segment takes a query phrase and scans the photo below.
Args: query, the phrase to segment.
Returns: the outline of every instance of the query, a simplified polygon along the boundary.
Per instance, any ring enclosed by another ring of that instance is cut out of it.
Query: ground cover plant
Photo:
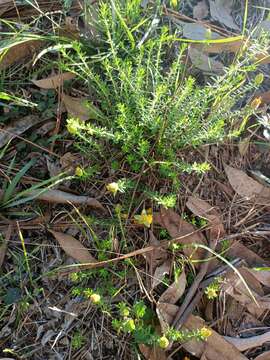
[[[253,37],[268,16],[264,3],[208,1],[186,1],[168,1],[111,0],[107,1],[53,3],[50,8],[42,1],[4,5],[0,49],[1,88],[0,177],[0,266],[0,349],[2,356],[17,359],[180,359],[223,360],[266,359],[269,354],[269,291],[268,214],[270,194],[266,169],[270,162],[267,105],[270,97],[266,91],[269,39],[264,31]]]

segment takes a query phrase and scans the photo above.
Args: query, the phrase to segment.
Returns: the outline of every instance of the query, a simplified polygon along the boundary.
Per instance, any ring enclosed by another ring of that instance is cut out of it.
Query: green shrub
[[[242,99],[245,93],[255,88],[256,83],[245,85],[247,74],[253,67],[247,66],[250,58],[245,55],[245,60],[236,62],[220,76],[210,79],[209,83],[200,84],[193,76],[186,76],[186,60],[187,44],[178,40],[175,34],[170,34],[167,26],[154,26],[150,15],[144,13],[138,0],[129,1],[113,1],[101,4],[99,8],[99,16],[96,26],[99,32],[97,44],[86,44],[84,40],[80,42],[73,42],[71,47],[62,47],[63,63],[64,69],[73,71],[88,84],[93,103],[98,109],[90,122],[83,122],[73,118],[68,119],[68,130],[80,139],[82,144],[87,145],[88,152],[93,149],[103,157],[108,146],[120,150],[125,160],[133,171],[140,171],[144,163],[150,166],[158,165],[161,169],[169,174],[171,169],[205,171],[207,166],[199,164],[188,166],[181,160],[180,150],[190,146],[194,147],[223,139],[226,134],[238,134],[242,119],[244,123],[253,110],[249,105],[239,109],[238,101]]]

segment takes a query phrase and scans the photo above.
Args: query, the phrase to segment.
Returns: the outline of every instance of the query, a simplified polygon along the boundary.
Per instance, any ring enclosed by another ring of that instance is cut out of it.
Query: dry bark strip
[[[253,348],[261,346],[265,343],[270,341],[270,331],[261,335],[245,338],[241,338],[231,337],[225,336],[224,339],[233,345],[240,351],[242,352],[247,350]],[[269,354],[269,358],[270,360],[270,356]]]

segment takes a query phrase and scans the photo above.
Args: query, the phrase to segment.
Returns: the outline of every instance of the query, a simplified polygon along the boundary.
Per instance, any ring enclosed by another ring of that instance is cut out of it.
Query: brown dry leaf
[[[186,277],[184,269],[183,270],[181,274],[176,281],[165,290],[162,294],[159,299],[159,302],[169,303],[174,304],[181,298],[185,291],[186,285]]]
[[[101,112],[92,104],[90,103],[88,99],[82,98],[75,98],[65,94],[62,94],[62,100],[70,116],[77,118],[83,121],[85,121],[91,119],[96,119],[101,116],[102,116]]]
[[[268,287],[270,287],[270,271],[268,270],[258,270],[247,268],[247,271],[251,274],[262,284]]]
[[[196,228],[191,224],[182,219],[178,214],[171,209],[167,209],[161,208],[160,213],[154,215],[154,220],[167,230],[172,238],[179,238],[178,243],[186,245],[196,244],[200,244],[207,245],[207,241],[201,232],[198,232]],[[193,247],[184,247],[183,251],[186,256],[192,257],[192,259],[203,259],[204,255],[204,250],[199,248],[195,252]]]
[[[266,261],[254,252],[244,245],[238,241],[237,240],[232,243],[232,244],[228,250],[227,253],[230,257],[243,259],[250,266],[257,266],[270,265],[269,262]]]
[[[0,64],[0,70],[3,70],[25,59],[26,58],[33,56],[41,47],[43,43],[43,41],[39,40],[29,40],[22,43],[16,44],[18,45],[11,46],[1,59]]]
[[[224,65],[219,61],[207,56],[207,55],[200,50],[195,47],[191,45],[188,52],[190,58],[193,65],[199,69],[205,72],[208,72],[220,74],[223,73],[224,69]]]
[[[140,344],[139,347],[140,350],[146,360],[167,360],[167,355],[166,357],[165,351],[158,347],[150,347],[143,344]]]
[[[39,189],[37,190],[33,190],[26,195],[28,195],[32,196],[36,199],[38,200],[47,201],[53,203],[71,203],[75,205],[84,205],[92,207],[100,210],[105,211],[105,209],[98,200],[95,199],[88,196],[82,196],[76,195],[59,190],[55,190]]]
[[[233,345],[228,342],[221,336],[216,332],[212,329],[212,335],[208,337],[207,341],[199,341],[195,339],[191,341],[182,344],[183,348],[188,351],[193,355],[199,358],[203,355],[209,360],[247,360],[247,358],[236,349]],[[158,303],[157,308],[157,312],[163,331],[165,331],[172,323],[179,309],[179,307],[175,305],[166,303]],[[182,329],[191,331],[199,329],[206,326],[204,320],[199,317],[192,315],[188,319]]]
[[[216,209],[205,201],[196,197],[190,196],[186,204],[189,210],[193,212],[193,214],[199,217],[206,219],[211,227],[210,232],[210,240],[217,239],[223,237],[225,234],[225,230],[221,220],[220,215]]]
[[[97,261],[81,243],[80,241],[76,240],[73,236],[59,232],[49,230],[53,235],[58,242],[61,247],[65,252],[68,255],[76,260],[81,263],[96,263]]]
[[[199,1],[195,7],[194,5],[193,12],[193,17],[198,20],[201,20],[207,17],[209,12],[208,6],[205,0],[201,0],[203,1]]]
[[[226,341],[227,341],[234,345],[238,350],[242,352],[252,348],[259,347],[261,346],[265,343],[270,341],[270,331],[261,335],[249,337],[247,338],[229,337],[225,336]]]
[[[267,351],[263,353],[256,357],[254,360],[269,360],[270,358],[270,351]]]
[[[263,205],[270,205],[270,188],[265,186],[264,186],[250,177],[244,172],[227,165],[224,165],[225,171],[229,181],[236,193],[248,200],[251,200],[258,204]]]
[[[248,292],[246,287],[236,273],[232,272],[226,275],[225,281],[221,284],[221,290],[232,297],[243,306],[246,307],[249,312],[256,317],[261,316],[264,311],[270,309],[270,299],[264,297],[264,292],[258,280],[251,274],[250,274],[246,268],[238,269],[246,282],[253,295],[256,300],[257,304],[253,300]]]
[[[239,152],[241,156],[245,156],[249,148],[250,142],[250,141],[249,137],[247,137],[243,139],[239,142],[238,146]]]
[[[210,10],[211,16],[214,20],[218,21],[228,27],[235,30],[239,30],[239,28],[234,21],[234,20],[231,14],[233,5],[233,0],[209,0]]]
[[[170,273],[171,265],[171,260],[167,260],[162,264],[161,265],[156,267],[152,280],[152,283],[151,288],[153,289],[157,286],[162,282],[165,275]]]
[[[38,80],[32,80],[32,81],[36,86],[41,88],[44,89],[56,89],[63,85],[64,81],[73,79],[76,75],[70,72],[66,72],[62,73]]]
[[[193,44],[192,46],[206,53],[214,53],[218,54],[223,52],[227,52],[236,53],[244,46],[246,45],[246,41],[243,39],[238,39],[228,42],[211,43],[205,44]],[[220,38],[221,41],[223,38]],[[224,38],[225,41],[227,39],[225,38]]]
[[[270,102],[270,91],[266,91],[266,92],[255,94],[257,95],[254,97],[259,98],[261,99],[261,105],[265,104],[269,104]]]
[[[10,140],[18,135],[22,134],[30,128],[44,121],[45,120],[40,117],[32,115],[29,115],[24,117],[19,120],[13,122],[5,127],[1,128],[0,131],[0,148],[6,145]]]
[[[205,26],[203,24],[197,23],[184,23],[182,27],[183,37],[193,40],[202,40],[209,39],[214,40],[219,39],[222,37],[220,35],[212,31],[210,35],[209,33],[209,29]]]
[[[168,257],[167,251],[165,249],[159,248],[160,244],[160,241],[156,238],[151,230],[149,232],[149,246],[157,246],[157,249],[152,251],[151,253],[147,254],[144,255],[147,262],[151,267],[152,265],[152,269],[154,269],[164,263]]]

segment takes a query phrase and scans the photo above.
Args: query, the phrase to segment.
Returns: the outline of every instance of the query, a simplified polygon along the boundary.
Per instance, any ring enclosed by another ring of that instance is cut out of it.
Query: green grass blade
[[[6,190],[3,197],[3,201],[4,203],[8,201],[11,197],[14,192],[16,187],[21,179],[25,174],[33,165],[35,163],[35,159],[33,159],[30,161],[18,172],[9,185]]]
[[[112,7],[119,20],[119,21],[126,33],[130,41],[132,48],[136,47],[135,46],[135,40],[132,33],[128,27],[126,23],[119,10],[115,4],[114,0],[111,0]]]

